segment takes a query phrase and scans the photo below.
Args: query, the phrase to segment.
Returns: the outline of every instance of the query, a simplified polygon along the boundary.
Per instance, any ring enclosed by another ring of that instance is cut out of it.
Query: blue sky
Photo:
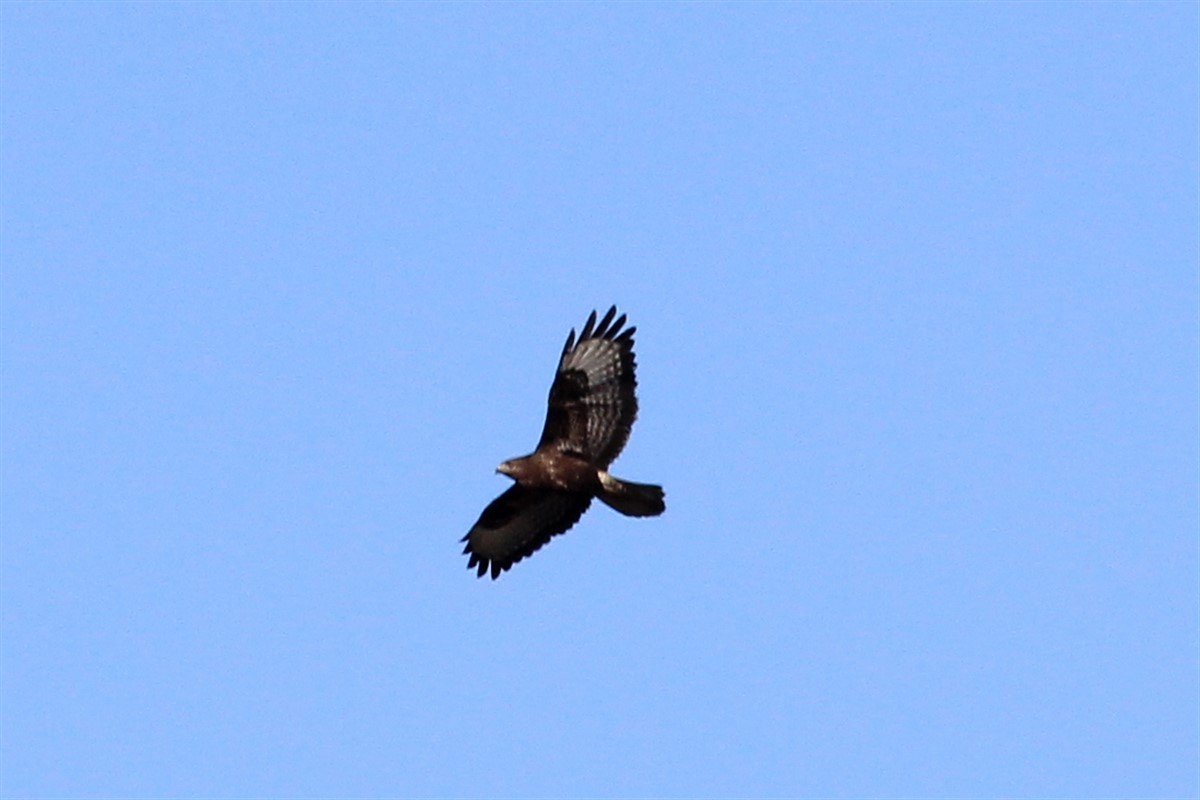
[[[13,798],[411,797],[1170,798],[1200,796],[1200,564],[1198,560],[1198,155],[1200,16],[1196,3],[885,4],[5,4],[0,7],[0,468],[0,795]],[[634,521],[598,505],[571,531],[494,583],[468,573],[458,540],[507,481],[493,467],[536,443],[557,352],[569,328],[614,302],[637,324],[641,415],[616,474],[666,486],[667,514]]]

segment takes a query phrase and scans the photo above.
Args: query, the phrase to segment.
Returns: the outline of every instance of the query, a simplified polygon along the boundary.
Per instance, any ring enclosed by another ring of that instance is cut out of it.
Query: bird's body
[[[606,471],[625,445],[637,414],[635,363],[633,351],[634,326],[622,331],[625,315],[613,320],[617,310],[613,306],[598,324],[593,311],[576,341],[574,328],[568,336],[549,395],[547,416],[541,439],[533,454],[503,462],[496,470],[514,479],[515,484],[489,505],[464,539],[469,568],[476,568],[480,577],[490,572],[493,579],[557,535],[573,526],[596,498],[628,516],[655,516],[665,511],[664,493],[660,486],[621,481]]]
[[[600,484],[596,466],[583,457],[571,452],[538,451],[526,456],[503,462],[497,471],[528,487],[567,490],[572,490],[585,487],[597,490]]]

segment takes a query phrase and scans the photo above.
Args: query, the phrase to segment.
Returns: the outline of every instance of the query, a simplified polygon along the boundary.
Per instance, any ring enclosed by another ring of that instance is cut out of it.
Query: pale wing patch
[[[592,458],[602,458],[606,450],[620,449],[624,442],[619,430],[624,419],[626,427],[631,424],[636,415],[636,401],[634,397],[631,365],[633,354],[627,351],[628,344],[607,339],[586,339],[562,357],[560,371],[575,370],[586,376],[586,390],[580,401],[586,409],[585,451]],[[628,381],[622,381],[624,375],[630,376]]]

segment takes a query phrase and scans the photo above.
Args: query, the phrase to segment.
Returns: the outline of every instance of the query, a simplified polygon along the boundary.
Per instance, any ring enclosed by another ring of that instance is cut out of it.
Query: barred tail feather
[[[627,516],[643,517],[661,515],[665,510],[664,491],[661,486],[621,480],[602,472],[601,477],[601,490],[598,496],[601,501],[615,510]]]

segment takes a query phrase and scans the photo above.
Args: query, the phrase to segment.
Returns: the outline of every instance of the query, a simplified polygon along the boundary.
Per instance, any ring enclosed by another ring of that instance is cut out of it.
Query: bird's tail
[[[603,471],[600,473],[601,489],[598,495],[600,500],[615,510],[625,515],[639,517],[662,515],[665,509],[664,491],[661,486],[624,481],[616,478]]]

